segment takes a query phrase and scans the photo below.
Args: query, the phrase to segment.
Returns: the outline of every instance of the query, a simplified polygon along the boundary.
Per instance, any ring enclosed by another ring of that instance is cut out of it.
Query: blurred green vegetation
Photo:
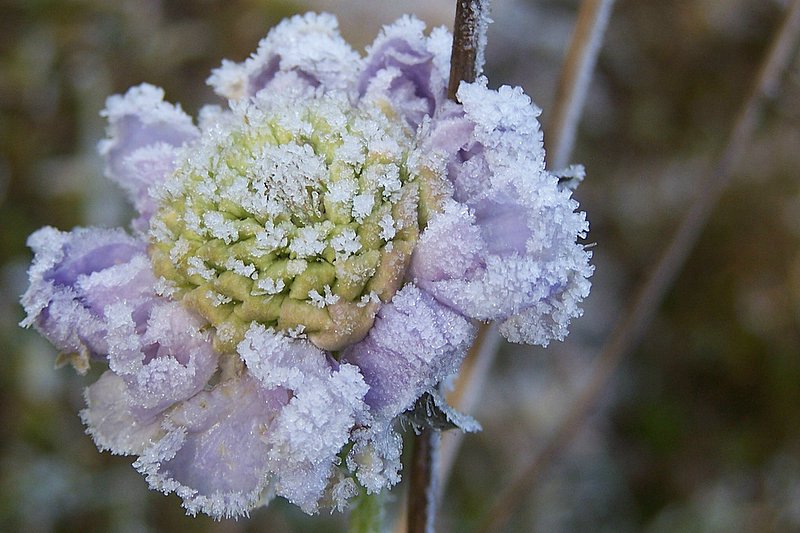
[[[185,517],[176,497],[151,493],[126,458],[99,454],[80,424],[81,391],[91,380],[67,369],[53,370],[54,351],[34,333],[16,327],[23,314],[17,299],[26,286],[26,236],[40,226],[125,225],[130,213],[119,191],[105,181],[95,147],[105,128],[98,114],[107,96],[144,81],[164,87],[168,96],[193,115],[203,103],[218,102],[203,81],[223,57],[242,61],[271,26],[288,14],[323,8],[339,15],[346,38],[355,43],[370,43],[377,28],[408,8],[435,25],[452,18],[451,1],[397,3],[225,0],[6,1],[0,7],[0,342],[6,348],[0,390],[0,531],[340,531],[344,523],[339,515],[307,517],[281,500],[238,522]],[[717,208],[697,248],[638,350],[629,358],[578,440],[555,463],[512,524],[518,531],[800,531],[800,197],[800,74],[796,60],[746,151],[739,157],[733,183]],[[745,97],[786,2],[770,0],[618,0],[587,104],[574,159],[587,167],[588,178],[576,193],[591,222],[597,270],[593,294],[567,342],[541,351],[504,346],[477,414],[486,431],[467,437],[438,521],[442,531],[465,531],[475,524],[497,493],[532,456],[567,409],[611,323],[663,249],[725,141],[735,111]],[[547,114],[578,2],[574,0],[510,0],[495,2],[486,69],[492,84],[521,84]]]

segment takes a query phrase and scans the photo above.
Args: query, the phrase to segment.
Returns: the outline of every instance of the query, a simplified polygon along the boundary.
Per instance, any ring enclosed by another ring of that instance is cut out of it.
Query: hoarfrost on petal
[[[366,339],[343,350],[342,360],[355,364],[360,368],[370,389],[365,398],[377,417],[393,417],[410,407],[421,394],[429,390],[446,377],[456,372],[475,334],[475,327],[464,317],[439,303],[432,297],[412,284],[407,284],[393,298],[391,302],[382,306]]]
[[[277,416],[266,438],[270,446],[269,460],[270,468],[276,475],[276,492],[309,513],[316,512],[319,501],[331,478],[338,453],[349,440],[350,431],[356,423],[368,419],[367,407],[363,399],[368,389],[357,367],[349,364],[337,364],[335,370],[323,352],[306,340],[294,339],[254,323],[238,347],[238,351],[251,373],[266,387],[283,387],[291,392],[291,398]]]
[[[224,61],[221,67],[214,70],[208,82],[220,96],[233,100],[255,96],[260,91],[266,89],[270,92],[283,92],[297,88],[321,86],[325,91],[352,91],[352,80],[356,78],[362,59],[339,35],[337,18],[329,14],[306,13],[294,16],[281,22],[259,44],[258,51],[243,63]]]
[[[190,117],[181,110],[180,106],[164,102],[164,90],[146,83],[131,88],[123,95],[116,95],[109,97],[101,114],[108,119],[108,138],[100,143],[98,147],[106,162],[105,172],[107,177],[116,182],[127,192],[132,202],[142,216],[137,222],[138,229],[146,230],[147,222],[155,207],[150,188],[164,181],[175,166],[174,162],[181,146],[198,137],[198,132]]]
[[[106,371],[95,383],[86,388],[84,395],[87,406],[80,414],[83,422],[87,427],[87,432],[101,451],[107,450],[115,454],[124,455],[141,454],[149,444],[164,434],[161,428],[161,417],[148,415],[142,416],[136,412],[135,402],[131,397],[126,384],[123,379],[110,371]]]
[[[560,190],[556,176],[545,170],[541,132],[536,118],[540,112],[519,88],[502,87],[496,91],[487,89],[485,78],[471,84],[462,83],[457,96],[463,105],[462,114],[449,108],[440,121],[432,121],[427,143],[433,149],[450,153],[446,164],[447,176],[454,189],[453,199],[463,206],[461,212],[448,206],[434,216],[421,236],[412,267],[417,282],[439,301],[472,318],[508,321],[501,331],[513,340],[546,345],[551,338],[563,339],[569,319],[580,314],[579,302],[587,295],[592,268],[589,264],[590,255],[577,240],[586,234],[589,225],[568,190]],[[437,269],[437,256],[449,258]],[[445,231],[457,236],[449,240],[442,237]]]
[[[178,303],[165,300],[159,300],[147,309],[145,317],[136,317],[134,309],[122,301],[109,308],[108,356],[110,369],[122,377],[127,383],[136,408],[144,412],[160,412],[177,402],[191,397],[206,385],[216,369],[218,356],[212,347],[209,332],[203,331],[205,323]]]
[[[406,16],[391,25],[385,26],[375,41],[367,50],[366,64],[361,73],[358,84],[359,95],[368,100],[386,100],[414,129],[421,124],[424,117],[433,115],[438,104],[445,99],[446,81],[450,71],[443,73],[445,58],[450,56],[441,45],[441,32],[437,32],[429,38],[424,35],[425,24],[413,17]]]
[[[167,432],[165,436],[146,449],[133,466],[146,477],[151,488],[167,493],[174,492],[183,499],[183,505],[191,515],[203,512],[215,518],[225,518],[245,515],[268,496],[272,478],[269,474],[268,463],[269,446],[266,438],[275,417],[289,398],[285,390],[266,390],[253,378],[246,375],[224,382],[210,391],[201,392],[171,410],[164,425]]]
[[[69,232],[62,232],[46,226],[31,235],[27,242],[34,252],[34,260],[29,270],[30,286],[20,299],[28,316],[20,323],[26,327],[33,326],[62,352],[82,354],[86,357],[101,358],[107,353],[105,310],[108,305],[121,300],[143,304],[152,297],[147,294],[155,281],[150,269],[143,243],[129,236],[122,230],[89,229],[79,228]]]

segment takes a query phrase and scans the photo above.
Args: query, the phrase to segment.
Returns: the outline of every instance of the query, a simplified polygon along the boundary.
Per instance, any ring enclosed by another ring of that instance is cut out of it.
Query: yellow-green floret
[[[185,158],[160,194],[160,207],[151,225],[150,253],[155,273],[169,281],[174,296],[207,319],[215,329],[215,345],[221,352],[233,351],[253,321],[285,331],[303,333],[320,348],[335,351],[363,337],[370,328],[380,301],[389,301],[402,282],[424,215],[430,207],[428,180],[410,172],[408,162],[414,137],[403,123],[376,107],[352,107],[345,97],[318,95],[290,105],[255,101],[214,117],[214,127],[204,129],[202,140],[186,149]]]

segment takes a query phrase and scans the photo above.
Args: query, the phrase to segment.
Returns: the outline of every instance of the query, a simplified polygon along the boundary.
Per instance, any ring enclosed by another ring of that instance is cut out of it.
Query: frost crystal
[[[326,505],[341,510],[354,495],[381,491],[400,481],[401,440],[395,422],[424,396],[434,407],[414,411],[415,420],[438,417],[470,431],[478,424],[451,411],[435,393],[435,386],[457,370],[475,334],[474,320],[499,320],[501,332],[511,341],[543,344],[563,337],[589,289],[589,255],[577,241],[589,229],[568,188],[558,186],[558,177],[546,171],[536,109],[520,88],[489,90],[485,79],[460,86],[457,104],[445,98],[451,36],[442,28],[426,36],[424,24],[408,16],[385,28],[363,58],[342,40],[333,16],[309,14],[284,21],[261,42],[256,53],[240,65],[225,60],[208,81],[229,105],[202,108],[197,125],[178,106],[166,103],[161,89],[144,84],[107,101],[108,138],[100,143],[108,177],[122,185],[138,212],[130,234],[118,229],[39,230],[28,239],[35,255],[23,303],[27,316],[22,325],[35,327],[63,353],[60,359],[84,373],[93,361],[109,367],[86,391],[82,418],[99,449],[138,457],[133,464],[153,489],[180,496],[189,514],[206,513],[216,518],[241,516],[278,494],[311,514]]]

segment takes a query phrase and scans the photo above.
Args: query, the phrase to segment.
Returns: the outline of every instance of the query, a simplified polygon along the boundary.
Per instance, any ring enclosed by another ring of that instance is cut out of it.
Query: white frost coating
[[[371,494],[378,493],[386,488],[397,484],[400,480],[402,445],[402,438],[392,427],[392,420],[374,420],[370,427],[356,429],[353,433],[352,438],[354,445],[347,457],[347,467],[354,472],[360,484]]]
[[[326,248],[326,238],[327,234],[330,230],[330,226],[319,224],[321,225],[308,226],[300,228],[296,231],[296,235],[291,241],[289,245],[289,250],[299,258],[311,258],[320,254]]]
[[[536,118],[539,112],[519,88],[502,87],[497,91],[487,90],[485,78],[473,84],[461,84],[458,94],[468,121],[473,124],[472,137],[482,154],[464,164],[453,178],[457,197],[471,209],[457,216],[452,207],[432,220],[429,227],[430,235],[422,234],[416,253],[414,271],[421,284],[439,300],[473,318],[484,320],[507,320],[501,331],[514,341],[546,345],[550,339],[564,337],[569,319],[580,315],[579,303],[588,293],[589,284],[586,278],[591,275],[590,256],[575,239],[586,235],[588,226],[583,213],[575,212],[577,205],[568,191],[559,190],[556,177],[545,170],[541,134]],[[434,259],[435,249],[449,232],[461,238],[450,259],[439,262]]]
[[[128,388],[123,379],[107,370],[95,383],[84,390],[84,397],[87,407],[80,412],[81,420],[87,428],[87,432],[101,451],[107,450],[114,454],[121,455],[141,454],[149,443],[157,439],[163,432],[161,428],[161,417],[139,416],[133,413],[138,403],[129,395]]]
[[[253,96],[267,81],[283,87],[282,77],[287,79],[289,85],[305,83],[315,86],[319,83],[328,90],[344,91],[349,92],[361,66],[362,59],[339,35],[338,22],[333,15],[306,13],[283,21],[270,31],[269,35],[260,42],[256,53],[244,62],[239,64],[225,60],[220,68],[214,70],[208,82],[219,95],[230,99],[237,100],[247,96]]]
[[[352,228],[347,228],[338,235],[332,238],[330,241],[331,246],[337,253],[337,257],[346,258],[360,251],[362,247],[356,232]]]
[[[270,447],[269,459],[270,469],[277,474],[276,491],[309,513],[316,511],[319,500],[332,475],[337,453],[348,442],[350,430],[356,422],[367,418],[367,407],[362,400],[368,389],[357,367],[342,363],[336,371],[332,370],[323,353],[307,341],[292,339],[254,323],[238,347],[238,352],[252,374],[265,388],[282,387],[292,391],[292,397],[274,421],[267,436]]]
[[[485,52],[487,41],[488,25],[494,21],[489,17],[491,0],[473,0],[472,5],[472,9],[477,15],[474,31],[475,32],[474,39],[476,49],[475,68],[478,75],[482,74],[485,61]]]
[[[215,278],[215,270],[207,266],[203,260],[197,257],[191,257],[186,261],[189,266],[188,271],[189,275],[198,275],[205,280],[209,281]]]
[[[380,238],[385,241],[389,241],[395,236],[396,232],[394,225],[394,220],[391,215],[392,214],[387,213],[380,219],[379,224],[381,229]]]
[[[312,304],[319,308],[323,308],[329,305],[336,304],[340,299],[339,295],[333,294],[329,285],[325,285],[323,290],[325,294],[320,294],[317,290],[313,289],[308,292],[309,299],[311,300]]]
[[[358,222],[362,222],[372,211],[375,201],[374,196],[369,193],[365,193],[354,196],[353,200],[352,217]]]
[[[164,102],[164,90],[150,84],[144,83],[129,89],[124,95],[112,95],[106,101],[106,107],[100,114],[108,119],[112,125],[127,116],[133,116],[146,125],[157,123],[167,124],[173,127],[185,128],[187,133],[194,132],[194,128],[191,118],[181,110],[180,105]],[[101,155],[110,147],[112,140],[101,142]]]
[[[277,280],[267,277],[266,278],[260,279],[256,282],[256,287],[261,290],[259,291],[253,290],[253,295],[258,295],[262,294],[260,291],[264,291],[262,293],[272,295],[280,293],[285,287],[285,283],[282,278]]]
[[[208,231],[209,234],[216,238],[221,239],[227,244],[229,244],[238,239],[238,230],[233,222],[225,219],[221,213],[212,211],[203,214],[203,222]]]
[[[246,264],[241,260],[230,257],[226,261],[225,268],[239,275],[246,277],[251,277],[256,271],[255,266],[251,264]]]

